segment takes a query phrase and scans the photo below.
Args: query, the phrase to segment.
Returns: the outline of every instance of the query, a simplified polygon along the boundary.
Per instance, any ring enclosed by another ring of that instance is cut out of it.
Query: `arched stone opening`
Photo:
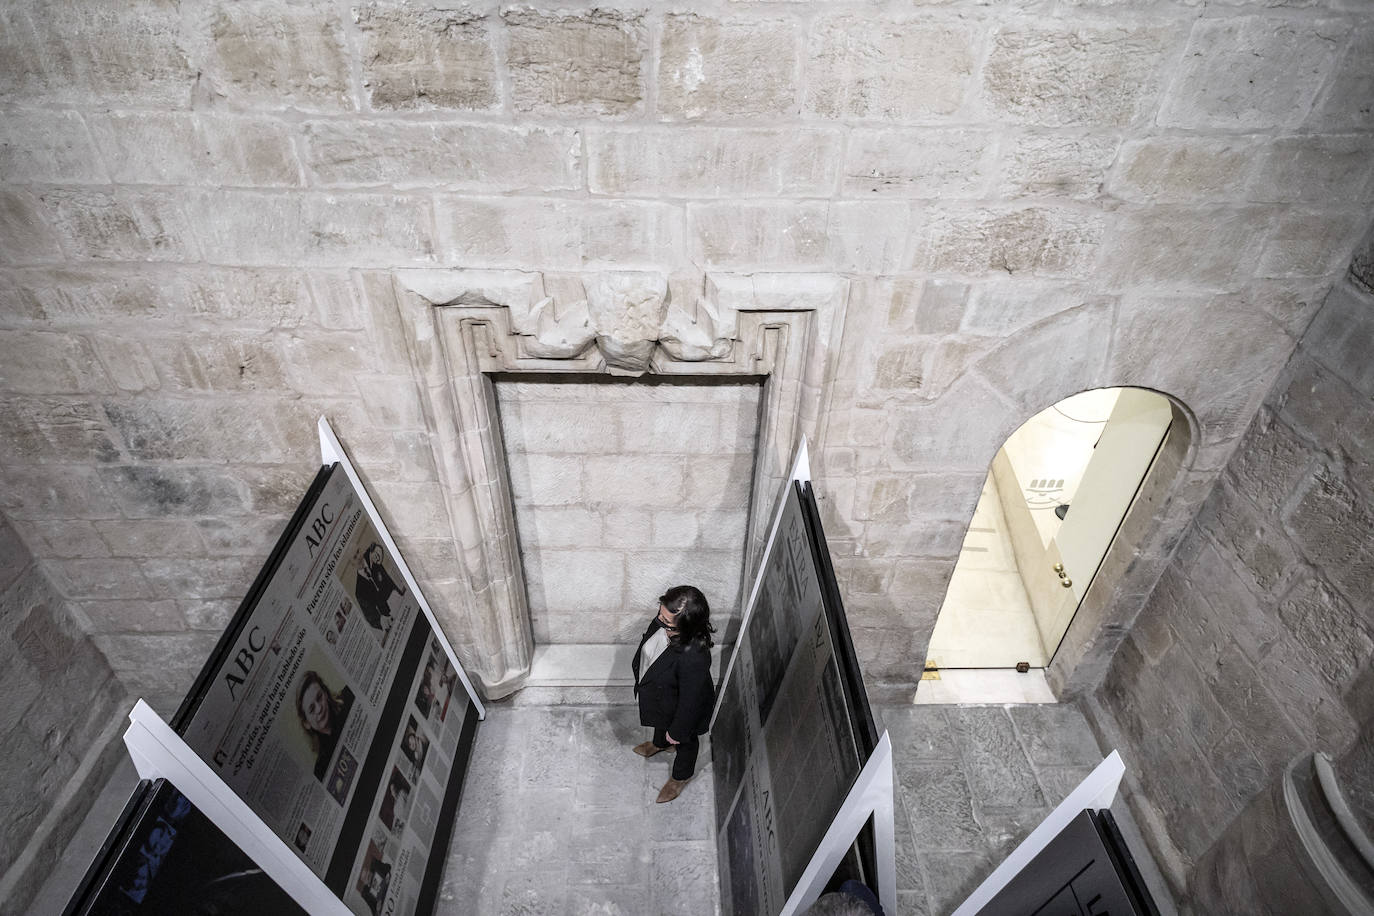
[[[1117,405],[1111,413],[1115,433],[1085,446],[1097,461],[1090,479],[1103,481],[1114,458],[1094,451],[1099,445],[1114,443],[1119,456],[1138,461],[1139,469],[1116,488],[1125,513],[1098,523],[1101,561],[1087,569],[1066,569],[1067,556],[1061,557],[1041,518],[1038,533],[1028,512],[1021,521],[1032,528],[1016,545],[1016,577],[1030,596],[1026,624],[1034,635],[1043,638],[1043,655],[1028,660],[1031,667],[1043,668],[1047,683],[1058,700],[1071,699],[1091,691],[1100,683],[1109,662],[1170,557],[1196,501],[1187,490],[1184,472],[1196,450],[1196,418],[1175,398],[1135,386],[1119,389],[1086,389],[1098,393],[1114,392],[1106,403]],[[999,447],[989,466],[986,494],[996,503],[996,477],[1005,492],[1002,504],[1012,510],[1027,494],[1055,492],[1064,480],[1018,480],[1006,452],[1043,413],[1037,412],[1024,419]],[[933,635],[928,657],[933,660],[952,644],[947,617],[959,611],[947,601]],[[1129,449],[1143,442],[1139,434],[1128,435],[1129,423],[1121,419],[1135,412],[1150,430],[1145,433],[1147,455],[1130,455]],[[963,583],[986,573],[956,567],[955,577]],[[941,667],[1011,667],[1015,662],[970,664],[966,662]],[[968,558],[974,527],[977,518],[970,519],[963,556]],[[1068,619],[1066,625],[1047,621],[1042,615],[1057,613]],[[1065,535],[1069,499],[1059,505]],[[1063,586],[1071,600],[1058,600],[1056,586]],[[1069,575],[1084,576],[1077,591]],[[953,578],[946,590],[947,600],[957,587]],[[1054,403],[1055,408],[1073,400],[1066,397]]]

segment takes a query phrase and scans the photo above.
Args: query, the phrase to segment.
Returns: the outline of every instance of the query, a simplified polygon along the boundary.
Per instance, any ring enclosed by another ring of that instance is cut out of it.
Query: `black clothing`
[[[404,590],[397,585],[380,564],[375,567],[360,568],[355,583],[355,595],[359,608],[367,622],[375,629],[382,629],[382,617],[390,617],[389,598],[393,592],[404,594]]]
[[[699,735],[708,732],[715,696],[710,669],[711,659],[710,648],[700,645],[679,645],[670,640],[666,648],[646,671],[640,672],[640,654],[645,643],[662,625],[655,616],[643,635],[632,662],[641,724],[655,729],[654,744],[667,747],[666,737],[659,734],[661,729],[679,742],[673,777],[681,780],[690,777],[695,761]],[[685,775],[679,775],[679,769],[685,769]]]
[[[700,738],[696,735],[692,735],[679,741],[677,745],[671,772],[672,778],[680,780],[690,779],[693,774],[700,747]],[[666,738],[667,729],[655,728],[652,740],[656,747],[664,748],[675,747]]]

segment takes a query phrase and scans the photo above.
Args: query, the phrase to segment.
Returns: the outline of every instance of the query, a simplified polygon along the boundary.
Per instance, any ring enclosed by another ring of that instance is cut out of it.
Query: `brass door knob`
[[[1062,576],[1064,572],[1064,567],[1062,563],[1055,563],[1052,568],[1054,571]]]
[[[1061,579],[1061,583],[1062,587],[1066,588],[1070,588],[1072,585],[1072,580],[1066,577]]]

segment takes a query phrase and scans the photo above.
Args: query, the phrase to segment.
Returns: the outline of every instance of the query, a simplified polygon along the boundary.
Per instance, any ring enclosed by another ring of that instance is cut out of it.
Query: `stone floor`
[[[661,806],[652,802],[671,765],[667,754],[644,761],[629,750],[646,736],[631,705],[532,705],[518,701],[492,703],[480,728],[436,913],[446,916],[542,916],[546,914],[704,914],[719,912],[715,852],[712,836],[709,742],[704,745],[697,776],[679,800]],[[880,725],[891,732],[897,773],[898,886],[901,916],[946,916],[995,866],[1103,757],[1077,708],[1059,705],[954,707],[902,705],[875,709]],[[41,896],[37,913],[57,913],[130,789],[113,784]],[[117,778],[131,781],[132,769]]]

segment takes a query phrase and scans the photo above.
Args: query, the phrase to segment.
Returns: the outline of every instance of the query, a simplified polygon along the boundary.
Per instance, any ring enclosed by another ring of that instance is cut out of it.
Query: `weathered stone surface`
[[[871,200],[841,201],[830,204],[825,225],[825,234],[827,238],[827,263],[836,270],[868,274],[884,275],[899,271],[904,265],[910,243],[911,227],[914,220],[912,205],[903,200]]]
[[[1061,313],[1023,330],[977,363],[979,371],[1007,397],[1019,405],[1028,417],[1042,409],[1044,404],[1100,385],[1103,378],[1103,351],[1112,334],[1113,310],[1108,303],[1098,303]]]
[[[0,172],[9,183],[105,183],[107,179],[81,115],[73,111],[42,112],[18,111],[8,113],[0,129]]]
[[[139,558],[146,556],[191,557],[206,555],[207,550],[195,524],[190,519],[174,519],[102,520],[95,522],[96,529],[109,546],[111,556]]]
[[[1055,126],[1082,125],[1125,126],[1141,121],[1159,90],[1159,74],[1169,48],[1175,40],[1170,30],[1153,27],[1102,29],[1081,27],[1073,29],[999,30],[995,36],[983,72],[982,101],[992,112],[1018,122]]]
[[[1031,705],[1011,705],[1007,709],[1026,755],[1038,771],[1051,766],[1095,766],[1103,758],[1098,743],[1079,710],[1071,705]]]
[[[147,269],[133,270],[85,266],[76,268],[31,271],[21,279],[22,289],[42,319],[62,324],[97,322],[125,323],[128,319],[155,319],[161,327],[176,326],[195,319],[266,329],[297,326],[317,310],[305,278],[294,272],[219,268],[191,268],[160,271],[156,277]]]
[[[843,191],[853,196],[882,195],[938,199],[982,197],[989,184],[995,153],[991,132],[983,130],[857,130],[850,133],[845,158]]]
[[[1194,208],[1157,207],[1146,210],[1128,211],[1118,214],[1103,246],[1108,250],[1103,262],[1117,288],[1158,283],[1179,287],[1226,289],[1253,270],[1269,228],[1270,211],[1258,207],[1200,212]]]
[[[1338,213],[1323,211],[1306,211],[1293,209],[1281,214],[1261,254],[1256,273],[1265,278],[1324,277],[1336,273],[1348,263],[1350,248],[1368,226],[1366,211]]]
[[[91,598],[138,599],[151,597],[153,592],[141,571],[137,561],[129,558],[87,559],[50,560],[45,563],[45,570],[50,576],[54,585],[63,595],[76,599]]]
[[[1278,138],[1268,145],[1260,167],[1253,180],[1249,193],[1251,199],[1268,201],[1329,203],[1339,201],[1352,204],[1369,198],[1374,177],[1374,139],[1363,135],[1316,135]]]
[[[71,2],[50,3],[42,0],[8,4],[0,17],[0,96],[24,96],[64,103],[89,104],[93,99],[171,107],[187,107],[196,73],[184,45],[180,12],[176,6],[157,0],[147,0],[110,6]]]
[[[1006,197],[1049,197],[1079,199],[1092,199],[1099,196],[1108,171],[1116,157],[1120,141],[1115,135],[1064,136],[1059,134],[1018,134],[1002,153],[995,188]]]
[[[641,111],[644,104],[644,58],[648,49],[648,34],[641,14],[604,9],[585,11],[549,12],[526,9],[508,9],[503,15],[509,37],[506,55],[512,106],[519,111],[616,116]]]
[[[197,536],[191,539],[193,543],[202,541],[210,555],[244,556],[266,558],[275,543],[285,529],[288,521],[287,517],[259,516],[255,515],[233,519],[207,518],[196,520]]]
[[[144,465],[102,468],[98,478],[109,493],[120,514],[127,518],[160,518],[170,516],[242,515],[250,510],[249,496],[242,481],[227,472],[212,468]]]
[[[1319,361],[1367,397],[1374,397],[1374,362],[1368,358],[1369,343],[1374,337],[1374,300],[1345,285],[1337,285],[1329,294],[1309,329],[1307,338],[1310,342],[1308,350]]]
[[[828,262],[827,206],[817,203],[729,203],[688,205],[690,252],[699,263],[715,267],[735,267],[747,265],[767,265],[771,268],[824,267]]]
[[[1262,408],[1248,432],[1246,439],[1228,466],[1228,473],[1234,475],[1238,488],[1257,504],[1260,510],[1270,517],[1276,517],[1288,497],[1306,477],[1313,460],[1310,446],[1299,438],[1269,410]]]
[[[276,108],[298,108],[308,110],[355,109],[343,25],[335,5],[319,0],[307,0],[288,6],[264,2],[218,2],[209,13],[209,48],[204,70],[216,90],[237,104]]]
[[[302,181],[287,125],[279,121],[256,118],[173,112],[117,112],[89,118],[91,134],[98,144],[113,181],[124,184],[199,185],[277,187],[299,186]]]
[[[1061,208],[1029,207],[1014,209],[935,210],[925,214],[924,225],[914,232],[910,264],[919,269],[977,275],[994,272],[1025,273],[1037,276],[1078,276],[1088,273],[1103,238],[1104,221],[1099,213]]]
[[[1295,339],[1300,338],[1319,309],[1328,289],[1319,287],[1316,281],[1289,281],[1261,280],[1250,284],[1240,292],[1228,295],[1239,301],[1245,302],[1269,315],[1285,327]]]
[[[281,389],[285,387],[283,360],[275,342],[269,335],[251,335],[241,332],[231,335],[227,334],[150,339],[143,343],[144,351],[155,366],[161,382],[170,389],[186,391],[244,391]]]
[[[253,455],[259,463],[283,462],[288,453],[283,426],[290,423],[293,405],[269,398],[253,399],[245,397],[232,400],[194,401],[165,400],[141,405],[112,401],[105,403],[105,410],[127,453],[143,460],[182,460],[241,461],[245,455]]]
[[[1374,229],[1371,229],[1356,247],[1347,275],[1350,281],[1363,292],[1374,294]]]
[[[609,457],[593,456],[584,461],[585,476],[584,485],[588,495],[614,496],[620,504],[654,507],[667,507],[680,505],[684,470],[681,461],[666,457]]]
[[[527,580],[531,602],[541,609],[567,614],[585,611],[604,612],[621,606],[625,584],[625,555],[619,551],[573,550],[552,550],[546,549],[526,558],[528,571]],[[555,637],[555,641],[564,641],[564,637]]]
[[[915,843],[918,849],[982,851],[984,840],[974,818],[972,793],[962,767],[957,761],[919,764],[903,768],[899,781],[898,793],[911,817]]]
[[[261,558],[245,557],[200,557],[192,558],[166,557],[153,554],[139,564],[155,596],[164,599],[228,599],[241,598],[248,590],[261,564]]]
[[[360,56],[364,81],[371,106],[376,109],[446,109],[476,111],[492,110],[501,104],[490,20],[483,14],[463,8],[436,9],[416,7],[392,0],[371,1],[356,7],[354,14],[362,44]]]
[[[91,519],[119,516],[120,512],[110,494],[101,483],[102,470],[78,466],[64,467],[62,475],[53,475],[50,469],[19,467],[4,467],[0,475],[0,505],[12,519],[42,518]]]
[[[1374,587],[1374,546],[1369,543],[1368,532],[1374,529],[1374,506],[1352,487],[1336,469],[1322,466],[1289,509],[1285,527],[1302,553],[1325,571],[1327,578],[1353,602],[1363,601]]]
[[[1160,109],[1158,122],[1165,127],[1198,128],[1250,128],[1293,127],[1303,123],[1340,50],[1344,26],[1336,20],[1295,20],[1275,18],[1249,17],[1232,21],[1203,18],[1194,24],[1180,68]]]
[[[1337,453],[1357,467],[1369,467],[1374,449],[1374,414],[1370,413],[1368,397],[1356,391],[1346,382],[1310,358],[1304,348],[1295,355],[1286,374],[1289,380],[1287,387],[1275,397],[1275,405],[1281,418],[1309,440]]]
[[[602,403],[570,403],[524,400],[510,390],[506,383],[498,382],[497,387],[500,409],[502,434],[508,452],[523,454],[577,454],[618,453],[622,446],[621,430],[624,415],[618,410],[609,410]]]
[[[245,192],[209,192],[189,200],[201,246],[211,262],[244,265],[270,265],[305,264],[327,266],[417,265],[434,262],[436,249],[431,204],[427,199],[377,194],[324,195]]]
[[[549,269],[570,269],[604,265],[661,269],[665,263],[674,263],[682,229],[681,211],[658,203],[629,201],[588,201],[557,199],[483,199],[444,197],[438,201],[437,215],[445,261],[469,267],[527,267],[535,263]]]
[[[942,398],[927,406],[907,408],[888,412],[883,422],[893,455],[912,470],[985,472],[997,449],[1021,419],[1011,417],[1011,409],[981,384],[966,378],[958,383]],[[952,427],[947,419],[940,430],[930,420],[943,411],[941,404],[960,403],[966,407],[956,415],[962,418]]]
[[[165,192],[51,190],[42,195],[46,217],[61,240],[64,250],[76,258],[120,260],[195,260],[198,251],[192,235],[191,222],[176,195]]]
[[[805,112],[829,119],[862,118],[901,121],[953,114],[962,105],[974,69],[977,35],[967,26],[946,27],[917,20],[872,21],[856,17],[838,17],[820,20],[812,27],[804,67],[808,74],[803,103]],[[892,61],[903,61],[903,66],[891,66]]]
[[[99,535],[93,523],[85,520],[33,520],[25,523],[25,532],[37,557],[86,558],[110,557],[109,547]]]
[[[76,607],[90,624],[92,634],[101,634],[143,632],[157,633],[178,631],[186,628],[185,619],[174,600],[88,600],[79,602]]]
[[[1247,497],[1239,493],[1227,474],[1223,476],[1199,515],[1199,524],[1209,531],[1229,563],[1232,557],[1240,561],[1235,570],[1260,599],[1271,601],[1281,595],[1297,566],[1297,557],[1287,539],[1281,536],[1277,518],[1261,516]],[[1238,594],[1235,601],[1243,608],[1250,602]]]
[[[1083,286],[1071,282],[1037,281],[1015,277],[1009,278],[992,277],[969,286],[968,303],[960,325],[960,330],[980,336],[1002,337],[1068,310],[1107,304],[1110,299],[1090,295]]]
[[[795,112],[797,37],[795,24],[784,20],[720,20],[689,13],[669,14],[664,21],[658,62],[658,112],[665,117],[682,119],[791,115]]]
[[[82,335],[28,331],[0,331],[0,354],[4,354],[0,366],[0,385],[10,392],[55,395],[65,393],[99,393],[113,390],[110,380],[95,357],[89,341]]]
[[[1006,710],[994,707],[976,708],[959,708],[949,711],[951,723],[963,747],[965,769],[974,801],[980,810],[995,808],[1042,806],[1045,801]]]
[[[1229,137],[1159,137],[1130,141],[1124,144],[1107,185],[1109,192],[1125,199],[1145,202],[1222,200],[1235,198],[1247,187],[1260,159],[1263,142],[1248,136]]]
[[[305,163],[316,184],[339,187],[388,186],[403,188],[428,186],[489,191],[570,190],[581,186],[579,132],[569,129],[381,121],[316,121],[305,124]]]
[[[1351,30],[1342,56],[1332,73],[1325,91],[1316,103],[1308,123],[1335,129],[1356,129],[1374,127],[1374,107],[1368,100],[1374,96],[1374,27],[1366,25]]]
[[[699,128],[588,130],[588,187],[593,193],[636,196],[703,197],[826,195],[833,189],[839,167],[841,136],[832,130],[786,130]]]
[[[9,264],[22,264],[59,261],[62,256],[58,235],[49,224],[42,203],[32,193],[0,190],[0,261]]]
[[[1352,685],[1374,656],[1374,622],[1357,615],[1348,602],[1335,592],[1318,574],[1304,573],[1278,607],[1279,616],[1296,641],[1310,650],[1315,670],[1338,695]]]
[[[508,457],[508,468],[513,492],[522,494],[529,503],[546,506],[570,505],[580,502],[582,495],[581,481],[582,471],[582,462],[580,458],[564,456],[524,455],[517,454]]]

